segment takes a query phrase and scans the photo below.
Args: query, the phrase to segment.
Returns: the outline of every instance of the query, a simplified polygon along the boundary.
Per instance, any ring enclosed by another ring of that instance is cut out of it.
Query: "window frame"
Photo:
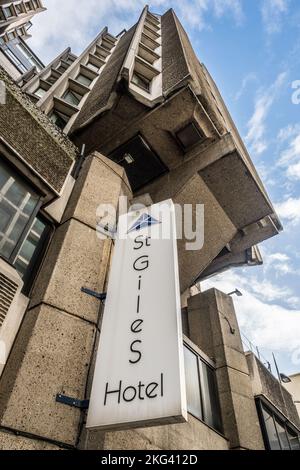
[[[78,71],[80,72],[76,75],[75,81],[76,81],[82,85],[88,87],[86,88],[90,88],[91,84],[93,83],[94,79],[91,78],[86,75],[83,74],[82,71]],[[78,80],[79,77],[83,77],[84,79],[89,80],[89,84],[83,83],[84,82],[80,81],[80,79]]]
[[[132,73],[131,83],[149,94],[151,94],[152,85],[153,79],[152,80],[147,77],[141,73],[134,70],[133,75]],[[140,83],[136,83],[136,81],[134,81],[134,77],[137,77],[139,82]]]
[[[0,154],[5,165],[11,170],[12,174],[15,174],[19,179],[24,179],[26,185],[28,185],[36,194],[38,198],[37,203],[26,224],[12,252],[9,257],[5,257],[4,255],[0,253],[0,258],[2,259],[10,265],[14,267],[14,263],[17,255],[29,232],[34,220],[39,212],[42,204],[42,195],[38,189],[23,175],[12,165],[10,161],[7,160],[1,152]]]
[[[48,115],[48,116],[52,123],[58,127],[61,131],[63,131],[67,125],[70,119],[70,117],[59,111],[54,107],[53,107]],[[65,124],[62,128],[58,123],[57,125],[57,120],[53,120],[53,116],[55,115],[61,123],[65,123]],[[67,118],[66,122],[63,117],[60,115],[62,115]]]
[[[276,422],[284,428],[290,449],[288,450],[292,450],[290,441],[289,434],[298,434],[299,448],[293,450],[300,450],[300,431],[283,415],[263,396],[259,396],[255,398],[255,399],[259,420],[263,438],[264,443],[266,450],[272,450],[271,447],[263,412],[264,411],[272,417],[276,433],[279,446],[279,450],[286,450],[288,449],[283,449]]]
[[[34,219],[30,228],[26,236],[23,241],[24,243],[30,233],[33,224],[36,218],[41,220],[45,225],[45,229],[41,237],[30,261],[24,276],[22,278],[24,283],[23,287],[22,292],[25,296],[29,295],[32,289],[35,280],[37,276],[46,255],[48,249],[51,242],[55,227],[48,217],[41,213],[38,213]],[[19,251],[16,255],[15,262],[19,253]],[[23,245],[23,244],[20,247],[20,251]]]
[[[198,378],[200,401],[201,413],[202,417],[200,418],[188,410],[188,413],[196,419],[203,423],[215,432],[216,432],[224,437],[224,429],[221,410],[219,395],[218,393],[216,397],[218,410],[219,424],[220,424],[219,428],[215,427],[206,421],[205,411],[204,388],[203,390],[204,385],[202,382],[202,364],[207,367],[215,373],[216,373],[216,369],[212,362],[191,342],[188,338],[183,335],[183,347],[188,349],[196,356],[197,360],[197,364]],[[218,390],[216,377],[215,375],[216,388],[217,392]]]
[[[70,105],[75,107],[79,107],[80,104],[83,98],[84,97],[77,92],[72,89],[73,88],[68,87],[65,91],[61,97],[62,101],[63,100]],[[76,98],[76,102],[78,99],[78,102],[74,103],[72,103],[72,98],[70,101],[68,97],[69,96],[71,96]]]
[[[13,4],[9,4],[9,5],[2,6],[2,11],[4,16],[6,20],[6,21],[12,19],[10,18],[15,18],[17,16],[15,12],[15,10]],[[10,15],[7,15],[8,10],[10,13]]]

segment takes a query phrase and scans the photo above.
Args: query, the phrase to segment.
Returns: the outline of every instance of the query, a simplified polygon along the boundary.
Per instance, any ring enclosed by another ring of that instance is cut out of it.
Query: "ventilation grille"
[[[13,301],[17,292],[19,286],[7,277],[4,274],[0,272],[0,329],[3,324]]]

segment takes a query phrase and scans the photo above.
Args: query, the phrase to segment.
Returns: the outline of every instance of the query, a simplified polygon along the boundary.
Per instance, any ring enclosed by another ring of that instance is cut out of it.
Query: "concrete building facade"
[[[40,0],[33,0],[23,1],[17,0],[13,1],[1,0],[0,3],[0,66],[4,67],[15,81],[22,80],[22,84],[42,70],[44,66],[41,61],[31,49],[26,42],[31,37],[30,33],[30,29],[32,25],[31,21],[35,15],[45,11],[46,9]]]
[[[260,179],[216,86],[204,65],[199,62],[186,34],[173,10],[157,16],[145,6],[137,23],[114,37],[105,27],[79,57],[69,49],[63,51],[52,63],[29,76],[15,79],[2,69],[0,77],[6,87],[6,103],[0,109],[0,449],[230,449],[299,448],[300,421],[291,396],[254,355],[244,353],[232,298],[216,290],[195,293],[192,287],[208,277],[234,267],[261,265],[262,259],[257,244],[281,232],[282,227]],[[101,337],[102,306],[97,299],[82,292],[82,287],[105,293],[114,249],[112,238],[97,238],[97,225],[102,222],[96,208],[101,204],[110,204],[117,208],[120,196],[126,196],[130,202],[144,202],[148,205],[171,198],[179,206],[205,204],[205,241],[202,250],[188,252],[185,239],[178,241],[180,285],[189,418],[187,423],[109,432],[86,430],[86,410],[56,402],[59,393],[81,400],[89,400],[96,351]]]

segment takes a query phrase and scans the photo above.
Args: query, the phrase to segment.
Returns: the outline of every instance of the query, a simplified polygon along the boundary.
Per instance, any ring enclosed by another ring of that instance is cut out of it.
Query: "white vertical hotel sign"
[[[187,419],[182,335],[175,212],[174,204],[169,200],[138,212],[133,212],[120,217],[111,270],[92,387],[87,423],[87,428],[120,429],[183,422]]]

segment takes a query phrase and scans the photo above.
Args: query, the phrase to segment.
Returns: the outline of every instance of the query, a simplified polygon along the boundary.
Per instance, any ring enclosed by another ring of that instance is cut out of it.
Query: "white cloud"
[[[281,165],[285,165],[297,159],[300,159],[300,131],[299,134],[294,138],[290,141],[289,146],[286,150],[282,152],[280,157],[279,164]]]
[[[275,208],[280,218],[281,218],[289,222],[292,227],[298,225],[300,222],[300,198],[295,198],[291,197],[286,200],[282,202],[275,205]]]
[[[270,254],[268,258],[271,263],[273,263],[273,261],[277,261],[282,262],[288,261],[290,260],[289,256],[283,253],[272,253],[274,254]]]
[[[108,26],[110,33],[116,34],[125,28],[131,27],[138,19],[145,4],[145,0],[86,0],[82,3],[75,0],[44,0],[44,5],[49,10],[36,16],[33,22],[34,26],[31,30],[32,38],[29,43],[32,47],[44,61],[48,62],[70,45],[75,53],[80,54],[84,49],[104,27]],[[242,0],[151,0],[151,12],[163,12],[172,7],[186,26],[200,30],[208,26],[208,15],[219,18],[225,15],[232,17],[235,24],[239,24],[243,21]]]
[[[279,74],[275,81],[268,89],[260,90],[258,93],[255,103],[254,112],[248,123],[248,132],[246,137],[246,141],[250,147],[250,151],[256,154],[261,154],[267,149],[268,145],[265,135],[266,129],[266,121],[272,106],[278,95],[287,77],[287,73],[285,72]]]
[[[288,12],[289,0],[262,0],[262,6],[261,10],[263,23],[266,30],[268,34],[272,34],[277,33],[281,31],[283,19],[287,12]]]
[[[280,130],[277,137],[278,141],[281,146],[285,143],[287,143],[285,149],[281,151],[277,166],[285,168],[287,178],[292,181],[295,180],[300,180],[300,124],[296,124],[294,125],[290,125]]]
[[[271,275],[271,274],[277,278],[281,276],[290,275],[300,275],[300,270],[295,267],[294,260],[294,256],[292,260],[286,253],[277,252],[273,253],[268,252],[264,245],[260,248],[264,261],[263,270],[265,275]],[[289,301],[288,304],[294,307],[300,305],[300,298],[294,299],[296,298],[289,297]]]
[[[282,149],[284,144],[285,146],[284,150],[281,151],[277,166],[285,169],[285,175],[291,182],[295,181],[300,180],[300,124],[298,123],[296,124],[291,124],[280,130],[277,137],[278,143]]]
[[[288,178],[296,180],[300,180],[300,160],[298,163],[290,165],[289,166],[287,170],[287,174]]]
[[[235,101],[238,101],[244,93],[250,83],[253,82],[257,81],[257,75],[256,77],[255,73],[249,73],[242,81],[241,87],[240,88],[234,97]]]
[[[279,130],[277,138],[280,143],[282,143],[300,134],[300,124],[299,123],[295,124],[291,124]]]
[[[237,23],[240,24],[243,22],[244,18],[244,14],[242,8],[241,1],[239,0],[214,0],[214,6],[215,12],[218,17],[220,17],[227,13],[232,13]]]

